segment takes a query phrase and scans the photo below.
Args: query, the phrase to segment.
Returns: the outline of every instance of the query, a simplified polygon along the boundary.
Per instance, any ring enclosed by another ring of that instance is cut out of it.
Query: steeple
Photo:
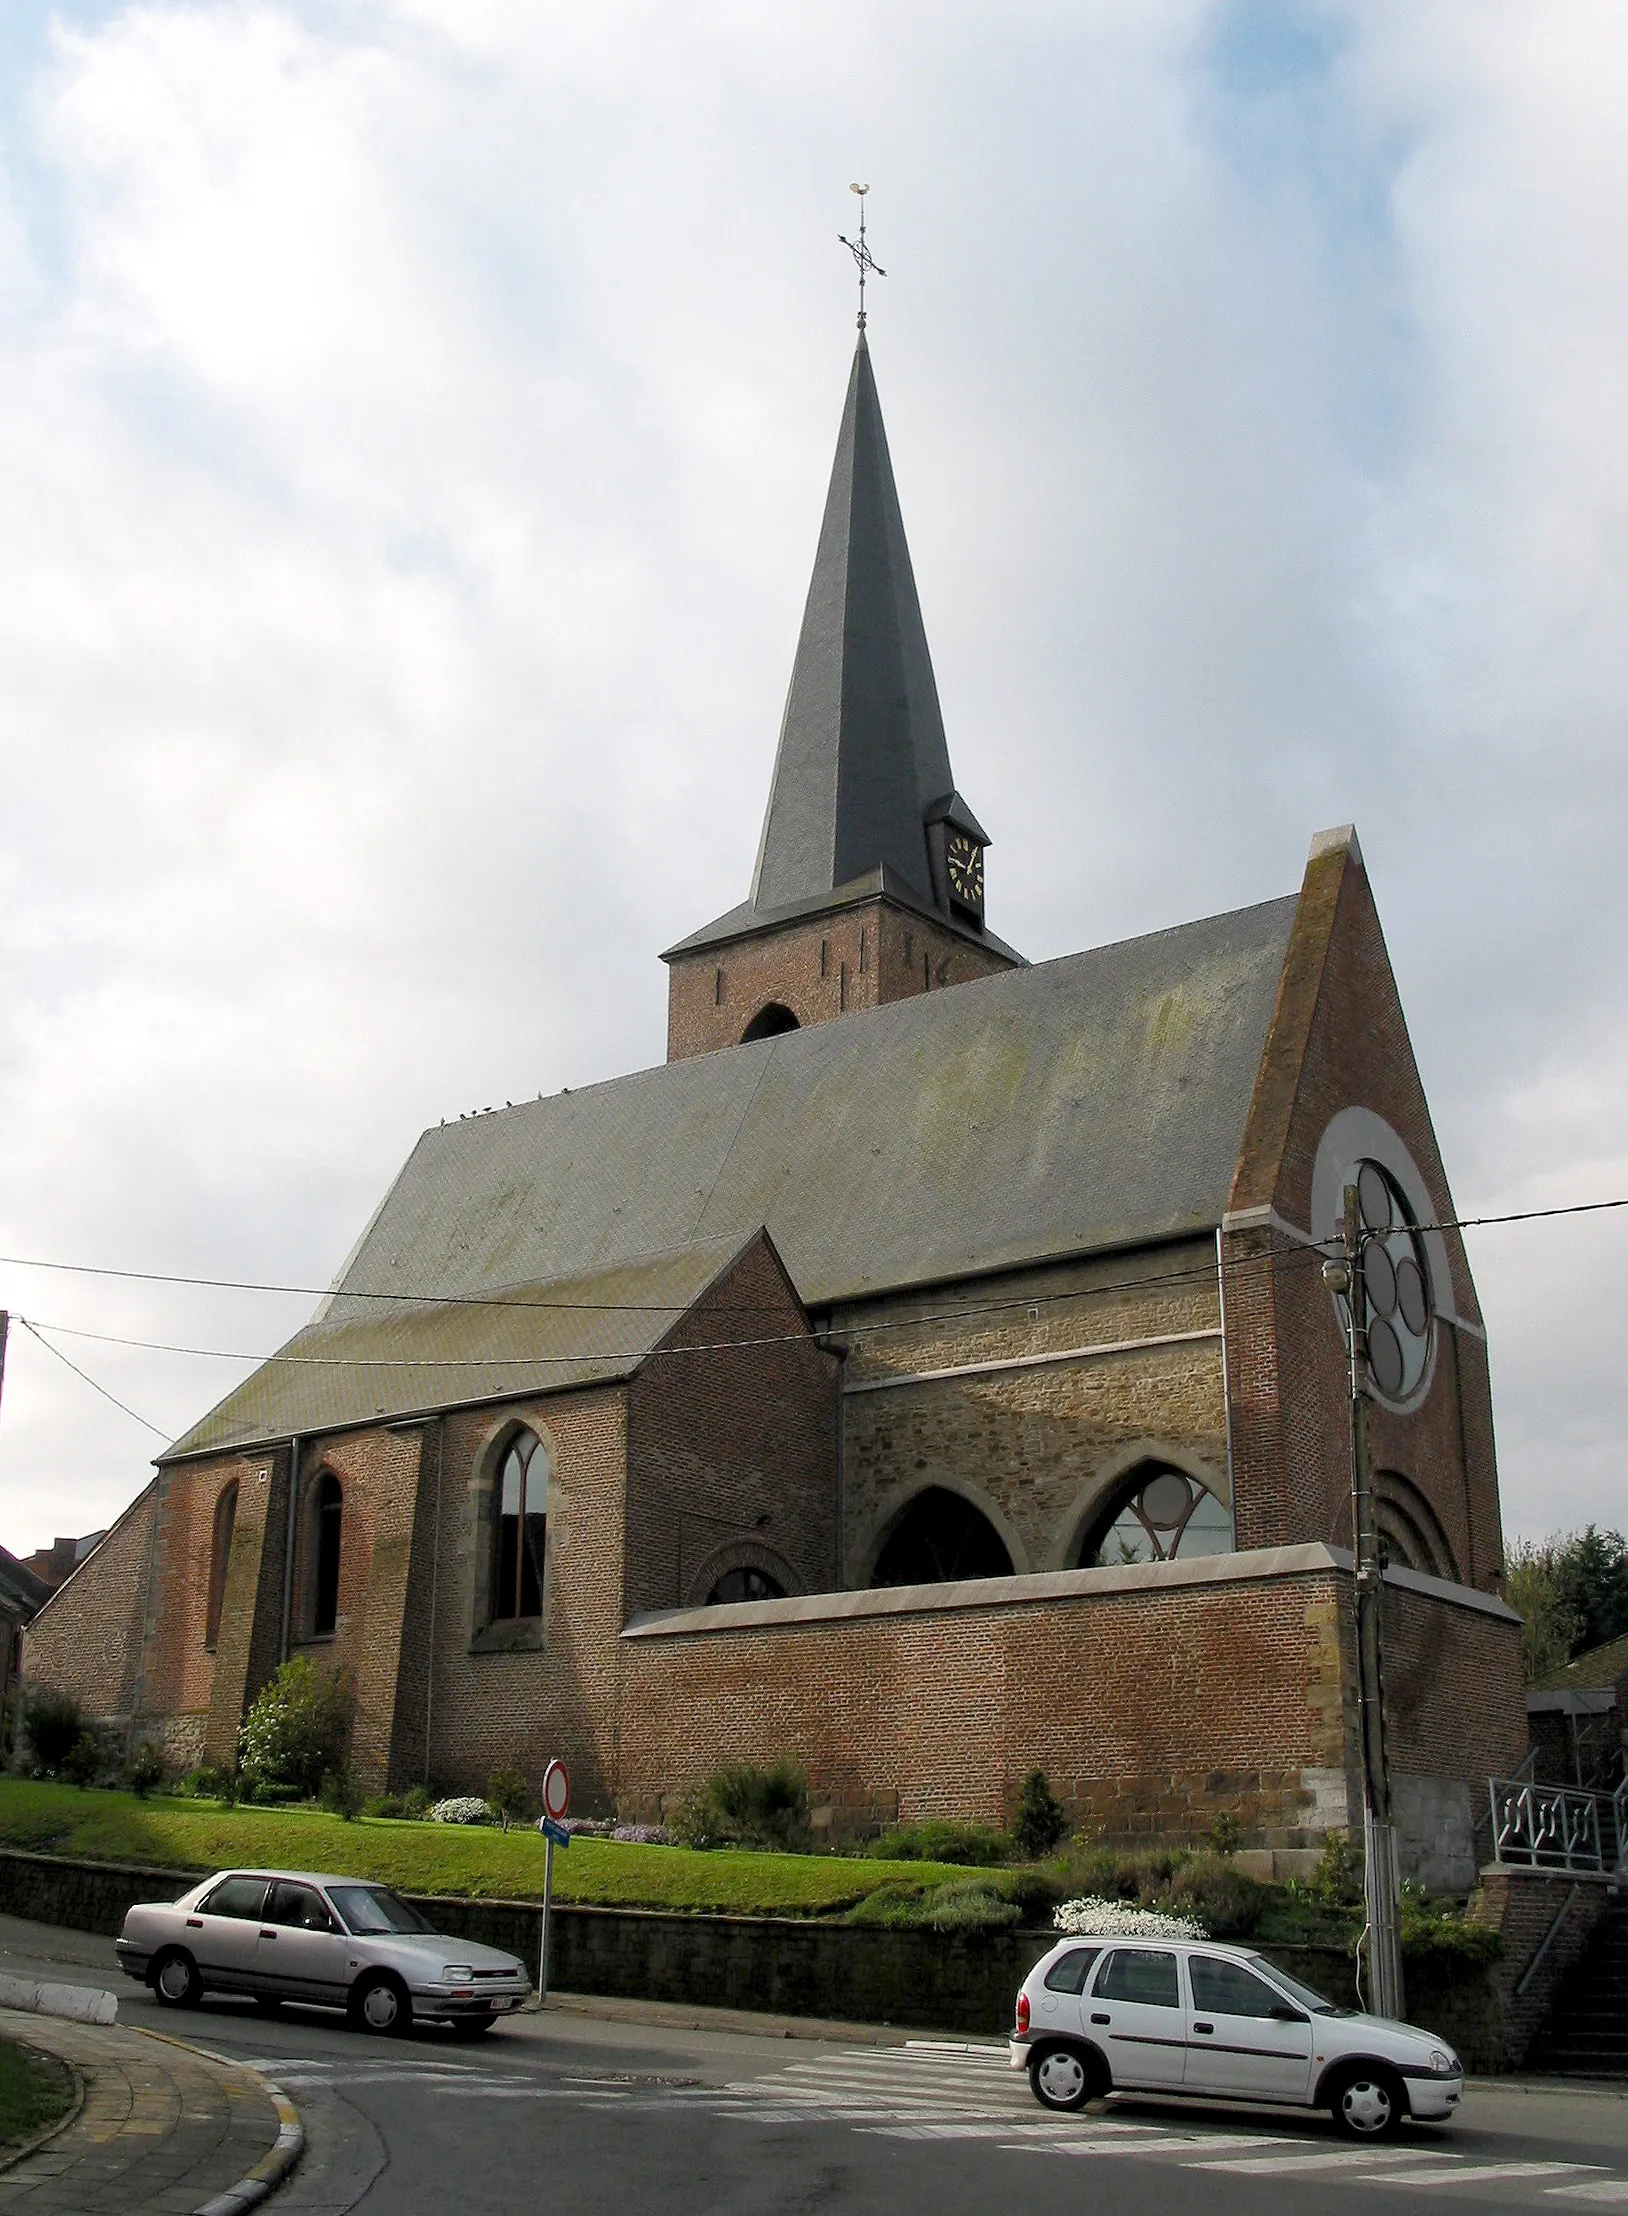
[[[750,901],[759,913],[817,896],[878,868],[888,870],[919,899],[949,912],[929,857],[927,823],[934,802],[948,802],[954,788],[940,708],[866,339],[859,334],[814,567],[793,668]]]
[[[785,987],[748,1019],[788,1027],[1016,963],[1022,958],[985,930],[983,854],[989,839],[954,787],[942,717],[864,328],[852,364],[809,593],[803,614],[749,900],[671,949],[670,1053],[698,1051],[741,1038],[721,961],[714,976],[716,1019],[680,1021],[681,965],[737,941],[787,939]],[[842,966],[832,1006],[806,988],[798,968],[808,943],[817,943],[821,987],[834,978],[829,933],[809,941],[819,922],[881,901],[894,917],[921,919],[898,932],[899,973],[890,983],[881,966],[884,934],[879,915],[860,925],[854,971]],[[754,971],[766,976],[767,948],[754,959]]]

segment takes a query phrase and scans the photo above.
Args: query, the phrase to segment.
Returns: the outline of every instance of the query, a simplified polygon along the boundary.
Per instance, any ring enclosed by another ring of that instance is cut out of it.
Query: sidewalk
[[[65,2127],[0,2170],[0,2216],[198,2216],[231,2216],[257,2202],[299,2157],[301,2135],[294,2109],[253,2070],[226,2062],[153,2032],[0,2009],[0,2036],[63,2058],[84,2083],[84,2102]]]

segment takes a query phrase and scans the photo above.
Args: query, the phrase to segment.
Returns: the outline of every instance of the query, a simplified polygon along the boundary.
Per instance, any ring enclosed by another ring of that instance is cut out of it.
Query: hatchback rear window
[[[1070,1950],[1059,1958],[1046,1973],[1044,1983],[1048,1990],[1071,1994],[1080,1994],[1091,1966],[1101,1952],[1101,1947],[1083,1947]]]
[[[376,1886],[330,1886],[328,1895],[352,1933],[360,1936],[390,1934],[427,1934],[434,1928],[419,1912],[388,1888]]]
[[[1096,1981],[1095,1997],[1172,2008],[1180,2006],[1176,1954],[1152,1949],[1116,1949]]]

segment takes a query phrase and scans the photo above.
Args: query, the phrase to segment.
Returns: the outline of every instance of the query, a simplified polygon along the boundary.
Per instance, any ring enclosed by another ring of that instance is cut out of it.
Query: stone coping
[[[1605,1714],[1616,1707],[1616,1693],[1613,1687],[1599,1688],[1541,1688],[1527,1691],[1526,1704],[1529,1713]]]
[[[1315,1542],[1174,1561],[796,1596],[780,1599],[638,1613],[622,1628],[622,1638],[688,1636],[746,1629],[769,1631],[792,1625],[1012,1607],[1142,1592],[1163,1593],[1201,1586],[1249,1584],[1353,1571],[1351,1552]],[[1390,1585],[1515,1624],[1521,1619],[1498,1597],[1409,1570],[1391,1568],[1384,1575]]]

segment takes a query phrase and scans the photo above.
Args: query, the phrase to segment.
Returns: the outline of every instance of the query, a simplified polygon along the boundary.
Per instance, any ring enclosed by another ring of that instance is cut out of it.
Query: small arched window
[[[707,1595],[706,1606],[743,1602],[778,1599],[786,1597],[784,1589],[777,1580],[763,1570],[747,1565],[729,1570],[718,1579]]]
[[[205,1645],[211,1651],[217,1646],[239,1491],[238,1481],[234,1479],[223,1488],[217,1500],[213,1520],[207,1604]]]
[[[761,1009],[749,1022],[742,1035],[742,1043],[749,1043],[800,1029],[798,1019],[790,1009],[778,1002],[771,1002]]]
[[[494,1621],[541,1617],[546,1551],[546,1517],[549,1464],[546,1450],[534,1434],[524,1429],[509,1442],[497,1473],[491,1616]]]
[[[310,1526],[312,1543],[311,1622],[313,1636],[332,1635],[337,1625],[342,1540],[343,1496],[340,1482],[330,1470],[321,1473],[314,1492]]]
[[[1011,1576],[1014,1572],[1010,1553],[991,1521],[971,1502],[947,1488],[929,1485],[910,1501],[883,1546],[870,1582],[875,1587]]]
[[[1087,1535],[1080,1557],[1080,1567],[1107,1567],[1233,1552],[1235,1544],[1233,1518],[1225,1504],[1196,1479],[1170,1466],[1143,1465],[1117,1493]]]

